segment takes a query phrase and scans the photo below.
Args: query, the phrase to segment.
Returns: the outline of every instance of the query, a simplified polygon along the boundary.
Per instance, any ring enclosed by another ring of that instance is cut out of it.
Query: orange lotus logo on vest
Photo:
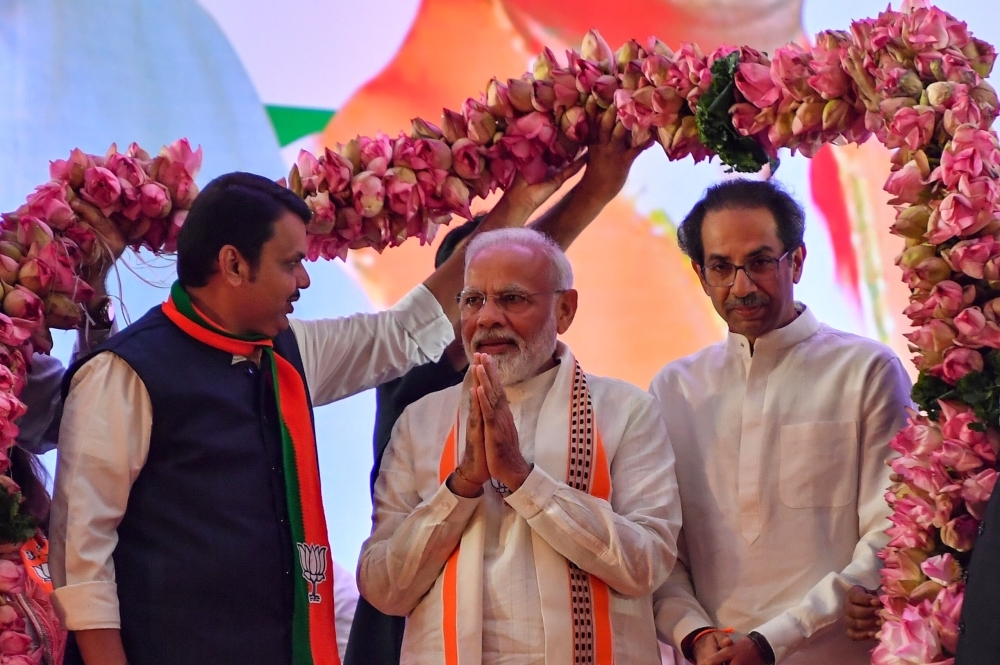
[[[322,545],[303,543],[297,543],[300,564],[303,578],[310,583],[310,588],[308,599],[310,603],[320,603],[322,599],[318,592],[319,584],[327,580],[327,556],[328,548]]]

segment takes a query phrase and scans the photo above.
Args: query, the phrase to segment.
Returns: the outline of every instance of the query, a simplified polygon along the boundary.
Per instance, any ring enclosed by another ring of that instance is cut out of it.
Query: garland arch
[[[994,47],[971,36],[965,24],[923,0],[904,0],[901,9],[853,23],[848,31],[821,31],[812,47],[789,44],[769,56],[748,47],[723,47],[706,56],[696,45],[684,44],[676,52],[658,40],[630,41],[614,52],[595,30],[562,62],[547,48],[521,79],[492,80],[482,95],[466,100],[460,111],[444,110],[440,123],[414,119],[410,135],[359,137],[316,156],[302,151],[286,182],[315,213],[309,226],[311,259],[345,258],[349,249],[393,247],[413,236],[424,244],[454,213],[468,218],[470,200],[509,186],[518,172],[531,183],[542,179],[547,168],[565,165],[584,151],[593,117],[612,107],[637,146],[656,141],[671,159],[717,157],[732,169],[744,173],[777,168],[780,148],[811,156],[824,144],[862,143],[872,136],[895,151],[886,188],[898,213],[892,231],[906,243],[897,261],[912,295],[906,313],[916,329],[907,334],[919,376],[912,395],[919,409],[892,442],[894,483],[885,496],[892,510],[889,545],[881,552],[885,623],[872,659],[883,665],[937,663],[955,654],[964,587],[963,572],[997,476],[1000,415],[1000,143],[991,127],[1000,107],[995,91],[986,81],[996,58]],[[74,150],[69,159],[51,163],[51,181],[38,187],[19,210],[4,215],[0,233],[0,451],[12,447],[24,406],[19,399],[32,353],[51,349],[49,329],[81,326],[89,289],[78,273],[101,259],[101,238],[113,224],[133,248],[168,253],[194,196],[202,155],[182,139],[152,158],[137,145],[99,157]],[[28,538],[35,526],[18,511],[19,489],[7,475],[0,475],[0,543],[16,544]],[[0,452],[0,471],[10,464]]]

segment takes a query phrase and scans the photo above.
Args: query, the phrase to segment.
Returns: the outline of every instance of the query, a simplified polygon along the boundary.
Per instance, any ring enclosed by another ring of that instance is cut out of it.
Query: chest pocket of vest
[[[858,476],[858,446],[857,423],[852,421],[803,423],[782,426],[780,432],[779,493],[782,504],[794,508],[843,507],[856,500]]]

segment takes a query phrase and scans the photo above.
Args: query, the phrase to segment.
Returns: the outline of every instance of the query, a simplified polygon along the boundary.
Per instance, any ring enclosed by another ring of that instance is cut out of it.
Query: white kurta
[[[757,339],[752,353],[745,337],[731,333],[728,339],[666,366],[654,379],[650,390],[659,402],[675,450],[684,519],[678,564],[667,583],[656,594],[657,627],[662,639],[678,644],[692,631],[705,626],[731,627],[742,633],[757,630],[768,639],[779,661],[786,655],[788,664],[837,665],[868,663],[871,644],[849,642],[841,619],[843,595],[853,584],[879,586],[877,550],[885,545],[889,510],[883,496],[890,483],[888,443],[904,423],[911,384],[898,358],[885,345],[821,325],[807,308],[791,324]]]
[[[666,577],[674,562],[680,519],[673,455],[653,398],[628,383],[586,375],[597,421],[610,467],[612,489],[610,503],[574,489],[536,465],[523,486],[504,500],[488,483],[482,496],[470,500],[452,494],[439,479],[439,464],[444,444],[462,403],[462,419],[468,411],[468,384],[431,394],[408,407],[397,422],[376,484],[373,534],[363,546],[358,572],[361,592],[379,610],[408,617],[401,658],[403,664],[443,663],[442,612],[442,569],[475,515],[481,516],[485,530],[482,578],[482,663],[509,665],[543,663],[545,658],[546,621],[563,622],[541,609],[547,588],[536,567],[538,540],[608,585],[615,660],[628,665],[660,665],[650,594]],[[567,448],[568,430],[551,430],[539,417],[553,407],[544,403],[558,372],[572,371],[572,355],[560,344],[560,366],[507,391],[523,455],[532,463],[549,447]],[[537,439],[536,434],[547,430],[554,435]]]

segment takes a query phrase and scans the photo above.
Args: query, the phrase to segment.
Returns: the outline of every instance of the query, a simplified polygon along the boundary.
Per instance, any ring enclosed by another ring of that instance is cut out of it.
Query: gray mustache
[[[747,307],[764,306],[770,304],[770,298],[765,295],[757,293],[752,293],[742,297],[733,296],[726,300],[724,307],[728,312],[738,307]]]

